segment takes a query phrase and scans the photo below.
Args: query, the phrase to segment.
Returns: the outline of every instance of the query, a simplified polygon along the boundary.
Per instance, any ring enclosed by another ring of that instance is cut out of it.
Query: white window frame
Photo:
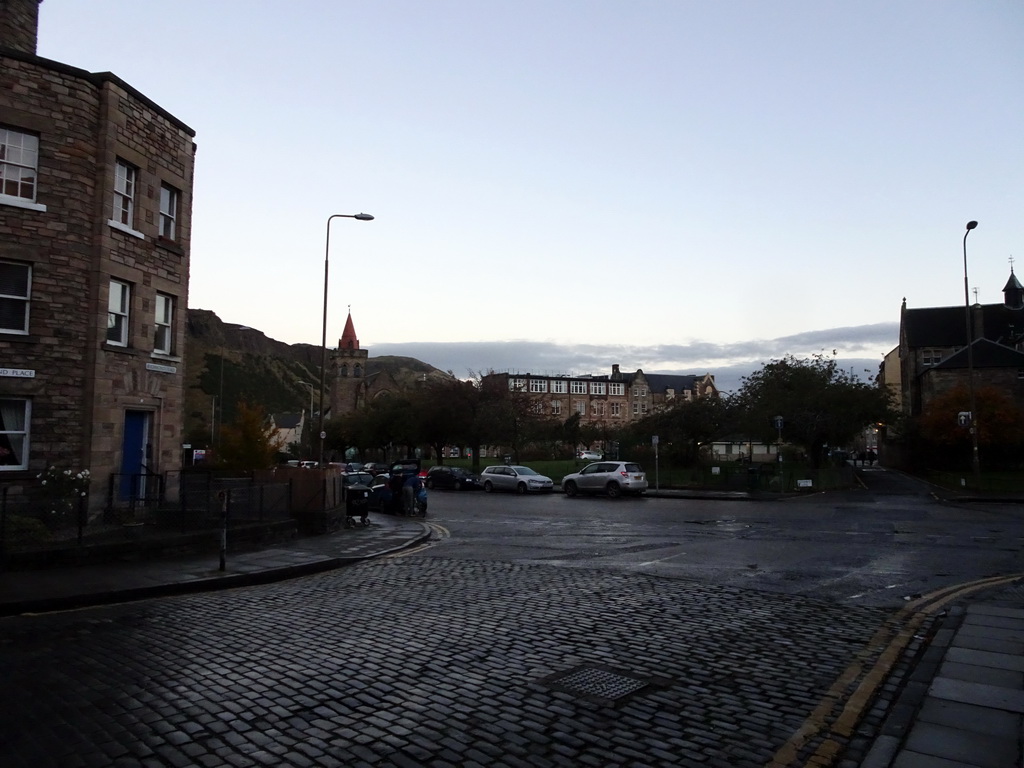
[[[526,380],[522,378],[509,378],[509,391],[517,392],[521,392],[525,391],[526,385]]]
[[[634,402],[632,405],[633,414],[634,416],[639,415],[639,408],[640,404],[638,402]]]
[[[609,394],[615,396],[625,396],[625,387],[624,383],[620,382],[614,382],[609,384]]]
[[[30,448],[31,400],[27,398],[11,397],[0,397],[0,436],[3,440],[0,450],[4,452],[0,457],[0,472],[9,471],[20,471],[28,469],[28,459]],[[18,457],[15,442],[19,443],[21,452],[19,464],[7,463]],[[20,425],[16,422],[20,411]]]
[[[112,205],[112,218],[108,219],[108,224],[119,231],[141,239],[146,237],[134,227],[135,213],[139,174],[138,168],[119,158],[115,162],[114,179],[114,187]]]
[[[562,402],[559,400],[552,400],[551,403],[551,414],[555,416],[561,415],[562,411]]]
[[[177,241],[178,218],[180,207],[180,192],[174,187],[166,183],[162,183],[160,191],[160,222],[159,237],[169,241]]]
[[[548,383],[546,379],[534,379],[530,378],[529,391],[532,393],[547,393],[548,389]]]
[[[609,405],[611,406],[610,413],[611,417],[621,417],[621,402],[613,402]]]
[[[591,382],[590,387],[590,393],[593,395],[606,395],[606,382]]]
[[[10,126],[0,125],[0,203],[44,212],[47,207],[36,202],[39,183],[38,169],[39,151],[39,136]]]
[[[171,356],[174,350],[174,329],[173,324],[174,318],[175,300],[172,295],[157,292],[155,299],[154,328],[154,353]]]
[[[551,392],[554,394],[567,394],[567,382],[564,380],[556,380],[551,382]]]
[[[581,416],[585,416],[587,411],[587,401],[583,400],[577,400],[573,402],[574,408],[574,412]]]
[[[131,284],[120,280],[111,279],[109,284],[108,307],[108,319],[106,335],[106,343],[112,346],[123,347],[128,347],[131,299]]]
[[[18,314],[17,308],[20,302],[23,308],[22,315],[22,322],[20,327],[0,325],[0,333],[23,335],[27,335],[29,331],[29,324],[32,286],[32,265],[0,259],[0,267],[7,268],[13,268],[12,271],[16,271],[19,267],[25,269],[25,294],[6,292],[15,288],[14,281],[9,286],[0,281],[0,307],[5,311],[0,311],[0,323],[3,323],[8,307],[12,310],[9,315],[13,317]]]
[[[941,351],[936,349],[926,349],[922,351],[922,366],[932,366],[936,365],[942,361]]]
[[[588,382],[574,380],[570,382],[570,393],[578,395],[587,394],[587,386]]]

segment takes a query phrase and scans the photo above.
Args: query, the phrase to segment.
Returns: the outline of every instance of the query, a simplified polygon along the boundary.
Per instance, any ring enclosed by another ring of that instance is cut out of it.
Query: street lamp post
[[[370,221],[374,219],[372,215],[364,213],[352,214],[335,214],[328,217],[327,222],[324,267],[324,286],[320,380],[319,403],[319,437],[320,441],[319,454],[319,468],[324,468],[324,449],[326,434],[324,430],[324,397],[326,366],[327,336],[328,301],[329,253],[330,229],[331,221],[336,218],[351,218],[363,221]]]
[[[313,390],[314,388],[312,384],[304,381],[297,382],[298,383],[309,388],[310,400],[308,415],[308,419],[306,423],[306,430],[309,436],[309,452],[306,456],[311,459],[313,452],[313,444],[314,446],[311,421],[313,417]]]
[[[976,406],[973,359],[971,311],[969,295],[966,242],[968,234],[978,225],[978,221],[969,221],[966,225],[966,229],[963,239],[964,281],[968,371],[969,408],[970,410],[969,427],[972,443],[972,468],[976,488],[980,486],[980,466],[978,424]]]

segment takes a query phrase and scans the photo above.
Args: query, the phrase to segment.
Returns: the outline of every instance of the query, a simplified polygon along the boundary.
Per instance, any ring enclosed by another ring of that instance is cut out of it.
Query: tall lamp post
[[[298,383],[309,388],[310,402],[308,416],[308,420],[306,423],[306,430],[309,436],[309,453],[306,455],[311,459],[313,452],[313,436],[311,422],[313,415],[313,390],[314,388],[312,384],[304,381],[297,382]]]
[[[324,430],[324,397],[326,366],[327,338],[328,296],[329,256],[330,229],[331,221],[336,218],[351,218],[363,221],[373,221],[374,216],[364,213],[352,214],[335,214],[328,217],[327,222],[324,267],[324,286],[321,357],[319,404],[319,437],[320,441],[319,454],[319,468],[324,468],[324,449],[326,434]]]
[[[967,354],[968,368],[969,407],[970,411],[969,427],[972,443],[972,469],[976,487],[980,487],[980,472],[979,441],[974,379],[971,312],[968,283],[967,258],[966,242],[968,234],[978,225],[978,221],[969,221],[966,225],[966,229],[963,239],[964,280]]]

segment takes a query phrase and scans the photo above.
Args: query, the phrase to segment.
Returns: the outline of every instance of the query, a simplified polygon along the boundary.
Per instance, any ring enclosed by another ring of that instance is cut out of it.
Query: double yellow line
[[[940,589],[909,602],[886,621],[836,680],[802,725],[778,751],[764,768],[790,768],[796,764],[800,752],[812,739],[823,738],[816,750],[803,762],[804,767],[823,768],[831,766],[845,745],[835,737],[849,738],[880,687],[924,621],[951,603],[977,591],[1007,585],[1024,578],[1024,573],[1007,576],[992,577]]]

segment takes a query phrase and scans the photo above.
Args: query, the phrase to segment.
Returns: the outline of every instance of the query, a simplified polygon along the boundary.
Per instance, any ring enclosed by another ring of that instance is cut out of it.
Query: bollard
[[[228,511],[230,499],[230,490],[222,490],[218,492],[218,498],[221,503],[221,530],[220,541],[219,564],[219,570],[223,573],[226,569],[227,539],[228,515]]]

